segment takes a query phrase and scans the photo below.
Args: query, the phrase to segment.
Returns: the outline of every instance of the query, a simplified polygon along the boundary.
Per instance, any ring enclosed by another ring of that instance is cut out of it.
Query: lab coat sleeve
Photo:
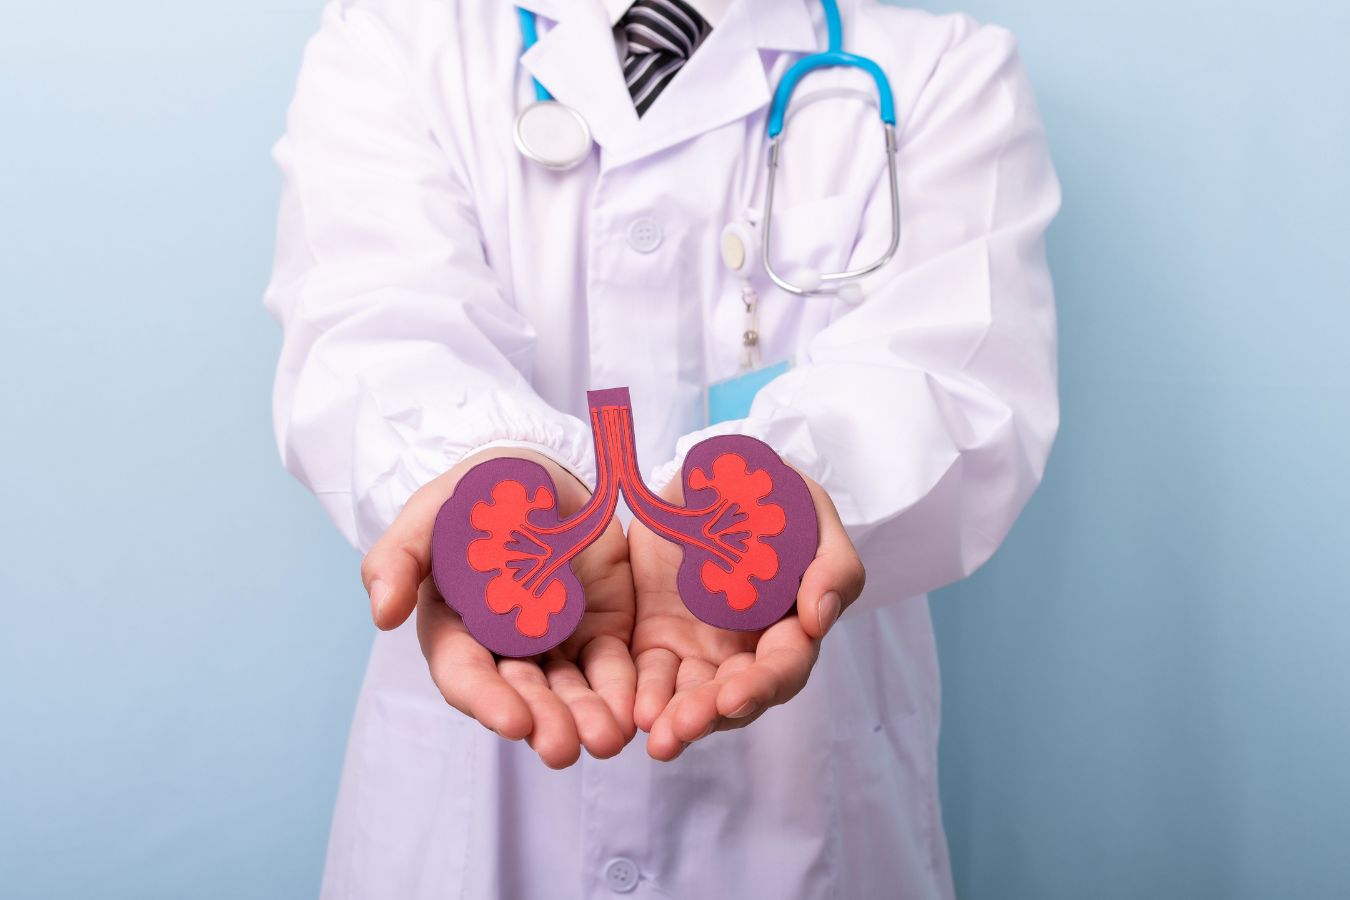
[[[314,491],[348,540],[365,550],[383,533],[413,491],[477,449],[501,444],[533,448],[552,457],[590,485],[595,479],[589,430],[582,421],[554,410],[533,391],[528,380],[535,339],[531,326],[507,301],[486,261],[470,197],[453,161],[434,138],[400,50],[378,19],[358,6],[328,5],[320,31],[307,48],[285,135],[274,150],[283,175],[275,264],[265,303],[285,329],[274,393],[274,429],[286,468]]]
[[[868,570],[864,606],[915,596],[968,575],[991,556],[1039,482],[1058,426],[1053,298],[1042,238],[1060,199],[1040,120],[1010,34],[1001,29],[968,24],[967,34],[944,52],[903,127],[899,160],[904,228],[899,258],[865,283],[866,298],[857,308],[841,312],[809,341],[799,365],[758,392],[748,418],[686,436],[677,443],[677,457],[652,476],[659,483],[675,475],[690,446],[713,433],[735,431],[759,437],[829,492]],[[889,239],[889,204],[884,176],[871,196],[852,265],[875,260]]]

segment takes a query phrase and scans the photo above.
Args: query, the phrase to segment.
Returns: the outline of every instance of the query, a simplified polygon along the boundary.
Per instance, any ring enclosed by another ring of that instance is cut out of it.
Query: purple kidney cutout
[[[683,556],[676,578],[681,599],[696,617],[716,627],[744,631],[760,630],[774,624],[793,608],[802,576],[815,555],[818,538],[814,503],[804,480],[766,444],[748,436],[724,435],[700,442],[688,453],[681,472],[685,505],[672,504],[652,493],[642,480],[637,463],[631,405],[626,387],[587,393],[597,461],[597,488],[583,508],[563,521],[558,516],[556,487],[543,465],[513,456],[491,459],[468,470],[437,514],[432,537],[432,570],[436,587],[481,644],[502,657],[536,656],[558,645],[575,631],[585,610],[584,592],[570,562],[601,535],[612,517],[620,491],[637,518],[660,536],[682,546]]]
[[[432,534],[432,567],[434,581],[443,598],[461,615],[470,632],[486,647],[500,656],[522,657],[540,654],[558,645],[576,630],[585,608],[584,590],[571,568],[570,561],[601,534],[612,515],[617,492],[608,476],[586,506],[563,522],[558,517],[556,488],[546,469],[534,461],[502,456],[472,467],[459,481],[452,496],[439,510]]]
[[[802,576],[815,555],[818,539],[815,506],[804,480],[765,443],[745,435],[714,436],[695,445],[686,456],[682,471],[684,506],[673,505],[652,493],[640,478],[627,388],[589,393],[592,409],[609,407],[618,411],[602,421],[606,433],[602,442],[616,456],[624,497],[635,516],[660,536],[681,546],[684,553],[676,582],[682,600],[694,615],[711,625],[731,630],[752,631],[771,626],[793,608]]]

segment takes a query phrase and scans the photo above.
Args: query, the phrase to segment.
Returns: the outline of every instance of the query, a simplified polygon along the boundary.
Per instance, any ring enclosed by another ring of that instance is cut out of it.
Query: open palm
[[[842,610],[862,592],[864,569],[826,492],[807,478],[816,508],[820,531],[817,554],[803,577],[794,611],[762,631],[738,632],[716,628],[697,619],[682,602],[676,586],[683,550],[634,520],[628,531],[629,556],[637,604],[631,649],[638,673],[634,717],[636,726],[648,732],[648,754],[661,761],[676,758],[688,744],[716,731],[744,727],[772,706],[791,700],[805,685],[818,655],[819,642]],[[682,503],[678,480],[661,492],[665,500]]]
[[[474,456],[418,491],[363,562],[362,575],[371,596],[375,623],[386,630],[402,624],[416,605],[418,635],[433,680],[449,704],[509,740],[526,740],[546,764],[557,769],[575,763],[583,747],[596,758],[614,756],[634,737],[633,714],[636,670],[628,648],[634,621],[634,593],[626,540],[618,521],[612,519],[601,536],[572,561],[572,568],[585,591],[586,609],[577,628],[567,640],[547,653],[524,659],[498,659],[471,635],[460,616],[440,597],[429,575],[431,534],[436,514],[464,471],[498,453]],[[568,516],[584,503],[589,493],[575,478],[543,455],[513,449],[508,455],[521,456],[545,466],[557,489],[560,515]]]
[[[818,552],[802,578],[794,611],[763,631],[728,631],[700,621],[684,606],[676,585],[683,551],[635,520],[626,538],[616,518],[610,521],[602,535],[573,560],[572,567],[585,592],[585,611],[575,632],[559,646],[537,657],[499,660],[470,633],[458,613],[442,600],[429,576],[431,535],[436,514],[467,469],[495,455],[518,455],[544,465],[557,488],[559,513],[564,517],[583,506],[590,492],[555,462],[525,450],[480,453],[418,490],[363,561],[362,576],[371,597],[373,619],[384,630],[402,625],[416,607],[418,635],[433,680],[449,704],[509,740],[526,740],[547,765],[558,768],[574,764],[583,748],[599,759],[617,754],[640,728],[649,732],[648,753],[658,760],[672,760],[690,743],[715,731],[743,727],[771,706],[784,703],[804,687],[817,657],[819,642],[842,611],[862,592],[863,567],[827,493],[807,477],[819,527]],[[680,483],[672,483],[661,494],[676,505],[682,502]]]

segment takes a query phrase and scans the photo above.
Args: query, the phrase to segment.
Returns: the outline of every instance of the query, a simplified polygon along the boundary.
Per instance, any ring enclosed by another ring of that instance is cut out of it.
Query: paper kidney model
[[[621,493],[637,518],[661,537],[682,546],[682,561],[676,576],[680,598],[696,617],[716,627],[746,631],[763,629],[775,623],[793,607],[799,583],[817,548],[817,523],[814,504],[804,480],[765,443],[743,435],[716,436],[693,446],[683,465],[683,507],[656,496],[642,480],[636,457],[631,405],[626,387],[588,393],[597,469],[597,487],[584,507],[565,520],[559,520],[556,489],[547,471],[535,462],[513,457],[491,459],[467,471],[437,515],[432,538],[432,569],[437,588],[481,644],[501,656],[522,657],[542,653],[560,644],[577,628],[585,608],[584,592],[569,563],[604,531]]]
[[[598,492],[584,508],[563,522],[559,519],[556,488],[545,468],[532,461],[509,456],[487,461],[467,471],[437,515],[432,540],[433,579],[443,598],[462,616],[471,633],[486,647],[501,656],[522,657],[544,652],[565,640],[576,629],[585,608],[584,590],[570,567],[571,560],[600,535],[612,514],[613,502],[606,507]]]
[[[634,515],[660,537],[682,546],[683,555],[676,586],[685,605],[701,620],[717,627],[735,630],[758,630],[774,624],[793,607],[802,575],[814,557],[818,539],[814,502],[802,477],[764,443],[748,436],[726,435],[706,439],[689,450],[682,468],[683,506],[672,504],[652,493],[642,480],[636,456],[631,406],[626,388],[589,393],[593,422],[597,422],[612,466],[619,471],[623,494]]]
[[[754,630],[771,626],[793,608],[802,576],[815,555],[818,534],[813,500],[801,475],[781,461],[768,445],[749,437],[723,436],[704,441],[692,448],[682,471],[686,507],[710,511],[695,517],[700,524],[696,542],[686,542],[678,587],[685,603],[701,620],[727,629]],[[708,540],[715,541],[714,550],[706,549]]]
[[[669,504],[644,489],[630,492],[625,482],[625,496],[637,517],[660,536],[682,546],[684,556],[676,579],[681,599],[696,617],[714,626],[734,630],[760,630],[778,621],[794,606],[800,581],[817,548],[817,524],[813,501],[804,480],[764,443],[750,437],[729,435],[710,438],[694,446],[686,457],[681,474],[685,506]]]

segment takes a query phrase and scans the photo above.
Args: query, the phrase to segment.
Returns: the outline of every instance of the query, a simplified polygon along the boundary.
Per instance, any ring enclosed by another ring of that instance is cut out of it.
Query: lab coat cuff
[[[480,453],[496,449],[520,449],[532,451],[546,457],[567,471],[589,490],[593,491],[595,486],[594,467],[588,460],[573,458],[573,454],[562,452],[557,447],[536,441],[511,439],[498,439],[486,442],[463,453],[460,459],[466,459]]]
[[[769,415],[720,422],[683,436],[677,440],[675,454],[672,459],[654,468],[647,482],[653,491],[659,492],[680,475],[685,458],[693,447],[701,441],[720,435],[734,434],[752,437],[765,442],[786,462],[799,472],[820,484],[826,476],[828,467],[817,451],[800,417]]]
[[[369,547],[383,533],[415,491],[474,453],[491,446],[523,446],[545,455],[576,476],[587,488],[593,488],[595,477],[589,429],[580,419],[559,412],[534,395],[500,389],[476,392],[471,401],[466,392],[457,402],[390,408],[368,395],[359,407],[356,432],[370,449],[354,454],[356,464],[353,477],[358,547]]]

